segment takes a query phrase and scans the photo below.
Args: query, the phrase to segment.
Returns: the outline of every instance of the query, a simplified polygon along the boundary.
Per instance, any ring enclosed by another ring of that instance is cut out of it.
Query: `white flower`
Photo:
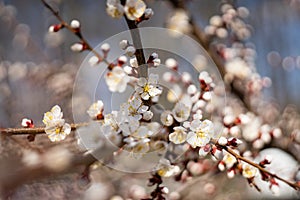
[[[242,166],[242,175],[246,178],[252,178],[256,176],[258,172],[258,169],[246,163],[245,162]]]
[[[103,113],[104,105],[102,101],[100,100],[98,100],[98,101],[92,104],[87,111],[87,112],[92,119],[102,119],[103,117]]]
[[[172,125],[174,121],[171,111],[164,111],[161,115],[160,119],[161,119],[162,124],[166,126],[170,126]]]
[[[158,140],[159,141],[152,142],[150,143],[153,150],[157,152],[157,153],[161,155],[165,153],[167,151],[168,143],[164,141]]]
[[[136,92],[142,96],[140,97],[144,100],[149,100],[150,97],[154,97],[159,95],[162,93],[162,89],[157,85],[158,83],[158,75],[152,74],[150,74],[149,77],[148,82],[147,79],[143,77],[139,78],[137,84],[135,88]]]
[[[198,147],[204,146],[209,143],[210,140],[212,135],[213,135],[213,124],[211,121],[207,120],[204,120],[202,123],[199,119],[196,119],[192,121],[190,127],[191,131],[188,134],[187,138],[187,142],[194,148],[198,146],[200,146]]]
[[[179,173],[180,172],[180,168],[178,166],[172,165],[171,165],[170,161],[164,158],[160,159],[159,163],[156,169],[157,169],[157,174],[160,176],[164,177],[168,177],[173,176]]]
[[[127,116],[135,118],[136,120],[140,120],[142,118],[142,114],[143,114],[148,111],[148,106],[142,105],[142,101],[139,96],[135,95],[132,100],[128,101],[128,102],[121,105],[121,110],[124,111]]]
[[[176,120],[176,121],[181,122],[185,121],[189,118],[190,114],[190,108],[186,105],[181,102],[177,102],[175,106],[172,112],[173,112],[173,115]]]
[[[151,120],[153,116],[153,112],[149,111],[147,111],[143,113],[143,119],[147,121]]]
[[[104,120],[104,125],[107,125],[111,127],[115,132],[119,133],[121,130],[118,125],[117,120],[118,112],[114,111],[111,112],[113,113],[105,115]]]
[[[180,126],[178,126],[173,128],[174,132],[172,132],[169,136],[169,140],[175,144],[180,144],[185,142],[187,137],[186,129]]]
[[[132,20],[136,20],[141,17],[144,13],[146,9],[146,4],[141,0],[127,0],[124,8],[125,12],[126,15],[128,19]]]
[[[148,131],[147,127],[143,126],[140,126],[140,125],[139,121],[135,118],[125,118],[127,119],[123,119],[123,121],[119,123],[119,126],[122,131],[122,134],[125,136],[131,136],[140,137],[138,138],[146,137],[148,133]]]
[[[122,68],[117,66],[112,69],[112,71],[108,72],[105,78],[105,79],[110,91],[113,92],[120,92],[120,93],[124,92],[127,86],[127,84],[130,80],[130,79],[127,74],[126,74]]]
[[[232,155],[226,152],[225,156],[223,157],[222,161],[225,165],[227,169],[230,169],[237,161],[237,159]]]
[[[46,126],[45,131],[48,136],[49,139],[53,142],[60,141],[65,139],[67,135],[69,135],[71,131],[71,126],[63,120],[59,120],[61,121],[56,121],[56,123],[49,126]]]
[[[105,137],[112,143],[117,146],[119,146],[121,142],[122,138],[121,134],[119,134],[119,131],[115,129],[113,129],[115,128],[109,125],[103,125],[101,128],[102,131]]]
[[[120,18],[122,17],[124,13],[124,9],[120,2],[120,0],[107,0],[106,6],[107,4],[106,12],[107,10],[108,15],[114,18]]]
[[[136,57],[132,58],[131,58],[129,62],[130,62],[130,65],[134,68],[138,68],[139,67]]]
[[[71,130],[71,126],[69,124],[65,123],[65,121],[63,118],[62,120],[63,114],[61,111],[61,108],[57,105],[51,109],[51,111],[44,114],[43,123],[46,125],[45,130],[45,131],[48,136],[48,137],[52,142],[64,140],[66,136],[70,134]]]
[[[49,111],[51,112],[47,112],[44,114],[43,123],[47,126],[49,126],[53,124],[56,124],[56,121],[60,121],[64,119],[61,118],[63,117],[63,113],[61,112],[61,108],[57,105],[56,105]]]
[[[148,132],[148,136],[150,136],[154,135],[159,132],[161,127],[159,123],[157,122],[150,122],[152,123],[147,123]]]
[[[141,140],[133,147],[132,152],[132,153],[137,154],[143,154],[147,153],[150,149],[149,144],[149,140]]]

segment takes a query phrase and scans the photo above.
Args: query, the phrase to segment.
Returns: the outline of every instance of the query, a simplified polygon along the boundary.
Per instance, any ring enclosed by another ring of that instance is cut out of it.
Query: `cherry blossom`
[[[110,91],[113,92],[120,92],[120,93],[124,92],[127,86],[127,84],[130,80],[130,79],[127,74],[126,74],[122,68],[117,66],[112,69],[112,71],[109,71],[105,77],[105,79]]]
[[[198,146],[201,147],[201,146],[205,146],[210,140],[214,130],[213,129],[213,124],[212,122],[208,120],[201,121],[198,119],[196,119],[191,122],[190,129],[191,131],[188,133],[187,138],[187,142],[194,148]]]

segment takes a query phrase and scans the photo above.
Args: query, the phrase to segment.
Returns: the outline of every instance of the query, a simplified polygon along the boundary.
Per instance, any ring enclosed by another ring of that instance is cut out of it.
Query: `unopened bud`
[[[93,66],[97,65],[100,61],[98,57],[97,56],[93,56],[88,60],[90,61],[88,61],[91,66]]]
[[[62,24],[58,24],[56,25],[51,25],[48,30],[50,32],[57,32],[64,27]]]
[[[144,17],[146,20],[151,18],[154,14],[153,10],[151,8],[147,8],[144,13]]]
[[[21,124],[23,127],[28,128],[33,128],[34,127],[33,120],[25,118],[23,118]]]
[[[119,44],[120,48],[123,50],[125,50],[129,45],[129,44],[128,40],[122,40]]]
[[[118,65],[120,66],[124,65],[127,61],[127,57],[125,56],[120,56],[118,59]]]
[[[227,144],[227,139],[226,138],[222,136],[222,137],[219,138],[218,142],[220,145],[224,145],[223,146]]]
[[[84,50],[84,45],[80,43],[75,43],[71,46],[71,50],[75,52],[80,52]]]
[[[131,46],[128,46],[125,51],[126,54],[130,57],[134,56],[134,55],[136,51],[135,47]]]
[[[70,26],[74,29],[79,29],[80,27],[80,22],[77,20],[72,20],[70,24]]]

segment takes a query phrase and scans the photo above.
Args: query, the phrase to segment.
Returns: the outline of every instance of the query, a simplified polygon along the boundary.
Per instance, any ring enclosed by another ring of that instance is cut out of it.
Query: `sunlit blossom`
[[[187,138],[187,142],[194,148],[198,146],[201,147],[201,146],[205,146],[210,140],[213,134],[213,124],[212,122],[208,120],[201,121],[198,119],[196,119],[191,122],[190,129],[191,130],[188,134]]]
[[[186,129],[180,126],[179,127],[175,127],[173,128],[174,132],[172,132],[169,136],[169,140],[175,144],[180,144],[185,142],[187,137]]]
[[[152,74],[150,74],[148,80],[147,79],[143,77],[139,78],[139,79],[135,88],[136,92],[142,96],[140,97],[144,100],[148,100],[152,97],[154,97],[160,95],[162,92],[162,87],[161,89],[158,85],[158,75]]]
[[[125,13],[128,19],[132,20],[136,20],[141,17],[144,13],[146,9],[146,4],[141,0],[127,0],[125,5],[124,7]]]
[[[122,68],[117,66],[118,67],[114,67],[112,71],[109,71],[105,77],[105,79],[110,91],[113,92],[120,92],[120,93],[124,92],[127,86],[127,84],[130,80],[129,76],[128,76]]]

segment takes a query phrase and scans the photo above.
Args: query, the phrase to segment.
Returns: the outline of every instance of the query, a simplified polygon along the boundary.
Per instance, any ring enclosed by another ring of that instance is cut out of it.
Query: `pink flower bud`
[[[56,25],[51,25],[48,30],[50,32],[57,32],[64,27],[62,24],[58,24]]]
[[[21,125],[26,128],[33,128],[34,127],[33,120],[25,118],[23,118],[22,121]]]

